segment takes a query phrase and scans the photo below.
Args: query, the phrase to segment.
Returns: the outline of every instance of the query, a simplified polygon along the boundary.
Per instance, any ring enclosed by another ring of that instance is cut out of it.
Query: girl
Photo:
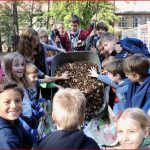
[[[31,28],[27,28],[20,36],[20,38],[18,47],[18,51],[24,56],[26,61],[29,62],[34,62],[34,63],[40,71],[41,70],[43,73],[48,74],[49,74],[47,66],[47,63],[45,58],[46,56],[47,50],[56,51],[65,52],[65,50],[63,49],[57,48],[54,46],[45,44],[40,42],[40,39],[38,35],[38,32]]]
[[[46,58],[47,50],[51,50],[55,51],[56,50],[64,52],[64,49],[57,48],[57,49],[52,46],[53,45],[49,45],[41,43],[40,42],[40,38],[39,40],[38,32],[31,28],[27,28],[20,36],[20,38],[18,46],[18,50],[25,58],[26,62],[33,62],[40,71],[39,72],[39,76],[42,78],[47,77],[45,78],[50,78],[50,77],[46,75],[49,75],[49,71],[47,62]],[[42,95],[45,99],[49,99],[50,95],[50,91],[45,89],[42,89],[41,91]]]
[[[71,51],[71,43],[70,42],[68,33],[65,31],[64,23],[63,22],[59,22],[57,25],[57,28],[59,32],[60,36],[60,41],[63,47],[67,52]]]
[[[21,85],[24,89],[23,107],[23,113],[22,113],[25,118],[27,122],[31,127],[36,128],[36,127],[33,121],[32,113],[31,102],[29,98],[28,92],[28,89],[32,89],[33,87],[32,83],[31,82],[26,75],[25,62],[23,56],[17,52],[14,52],[7,54],[4,59],[5,68],[5,72],[6,76],[5,75],[5,80],[9,82],[14,82],[14,81],[19,85]],[[52,82],[55,78],[55,80],[60,79],[66,79],[67,77],[66,73],[65,73],[61,75],[63,76],[57,77],[51,77],[49,78],[49,82]]]
[[[117,137],[120,144],[119,146],[113,148],[122,149],[135,149],[140,148],[149,147],[150,143],[150,142],[147,141],[150,141],[148,136],[149,134],[149,124],[148,120],[146,116],[142,110],[138,108],[128,108],[120,115],[117,121]]]
[[[12,83],[10,82],[15,82],[22,87],[23,87],[24,91],[23,104],[23,110],[22,114],[24,118],[29,125],[34,128],[38,126],[36,126],[34,125],[35,121],[33,123],[32,113],[31,102],[28,96],[27,89],[32,87],[32,86],[25,73],[25,62],[23,56],[17,52],[11,52],[13,53],[9,53],[4,57],[5,75],[5,79],[6,81]]]

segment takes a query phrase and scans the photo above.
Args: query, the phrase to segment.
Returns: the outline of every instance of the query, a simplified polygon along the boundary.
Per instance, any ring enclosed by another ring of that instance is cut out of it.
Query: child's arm
[[[114,88],[117,88],[117,84],[113,83],[110,78],[106,75],[102,75],[97,73],[96,68],[92,67],[90,68],[92,69],[89,69],[90,74],[89,75],[89,76],[97,78],[97,80],[99,80],[108,85]]]
[[[61,52],[66,53],[65,49],[61,48],[58,48],[58,47],[54,45],[50,45],[43,43],[42,43],[47,50],[48,51],[57,51]]]
[[[39,85],[43,88],[54,88],[63,89],[63,87],[54,83],[42,83]]]
[[[39,79],[40,83],[46,83],[53,82],[59,80],[65,80],[69,78],[68,75],[69,75],[67,70],[66,72],[65,70],[64,74],[63,72],[61,76],[58,76],[52,77],[45,75],[45,78],[43,79]]]

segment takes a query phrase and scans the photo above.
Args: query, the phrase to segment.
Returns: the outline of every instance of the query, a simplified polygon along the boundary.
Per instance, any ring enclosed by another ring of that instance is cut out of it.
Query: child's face
[[[21,59],[14,60],[12,63],[12,76],[17,80],[23,77],[23,76],[25,72],[25,65],[23,59],[19,58]]]
[[[97,30],[97,35],[100,36],[104,33],[106,33],[106,31],[102,29],[98,29],[100,30]]]
[[[12,89],[8,89],[1,93],[0,94],[1,99],[0,100],[0,116],[7,120],[13,121],[14,120],[18,119],[22,111],[22,97],[20,93],[19,92]]]
[[[115,41],[102,40],[104,41],[101,43],[101,45],[104,49],[104,52],[110,54],[112,53],[115,47]]]
[[[35,82],[37,79],[37,74],[35,73],[32,73],[28,74],[28,76],[31,82],[34,83],[35,83]]]
[[[119,75],[118,74],[116,75],[111,74],[113,73],[107,72],[108,77],[110,78],[112,82],[118,83],[119,81]]]
[[[48,42],[48,36],[45,34],[39,34],[40,41],[46,43]]]
[[[58,32],[59,30],[60,35],[63,35],[65,31],[64,29],[64,25],[62,24],[58,24],[57,26]]]
[[[127,78],[133,82],[138,82],[139,80],[139,76],[137,74],[133,73],[125,73],[126,77],[129,77]]]
[[[147,132],[143,130],[140,126],[140,123],[135,120],[129,118],[123,119],[121,117],[117,123],[117,137],[122,149],[136,149],[142,144],[143,140],[147,135]]]
[[[70,26],[71,24],[71,31],[76,32],[78,30],[79,24],[76,22],[71,22]]]

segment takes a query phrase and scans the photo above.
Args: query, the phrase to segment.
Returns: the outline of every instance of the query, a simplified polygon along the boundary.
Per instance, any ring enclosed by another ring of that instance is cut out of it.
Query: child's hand
[[[68,71],[66,71],[63,73],[62,74],[60,77],[60,78],[66,80],[64,79],[69,79],[68,75],[69,75]]]
[[[97,20],[97,19],[96,15],[94,15],[91,20],[92,22],[96,22]]]
[[[66,53],[66,50],[62,48],[59,48],[59,51],[65,53]]]
[[[96,77],[97,79],[98,76],[97,71],[95,67],[90,67],[92,68],[87,70],[91,73],[87,76]]]

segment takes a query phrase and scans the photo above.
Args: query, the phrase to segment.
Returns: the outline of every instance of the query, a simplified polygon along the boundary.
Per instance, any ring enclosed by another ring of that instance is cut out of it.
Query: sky
[[[119,12],[132,11],[136,11],[134,12],[141,11],[145,11],[150,12],[150,1],[127,1],[129,2],[121,1],[115,1],[115,4],[118,9],[119,7]]]

